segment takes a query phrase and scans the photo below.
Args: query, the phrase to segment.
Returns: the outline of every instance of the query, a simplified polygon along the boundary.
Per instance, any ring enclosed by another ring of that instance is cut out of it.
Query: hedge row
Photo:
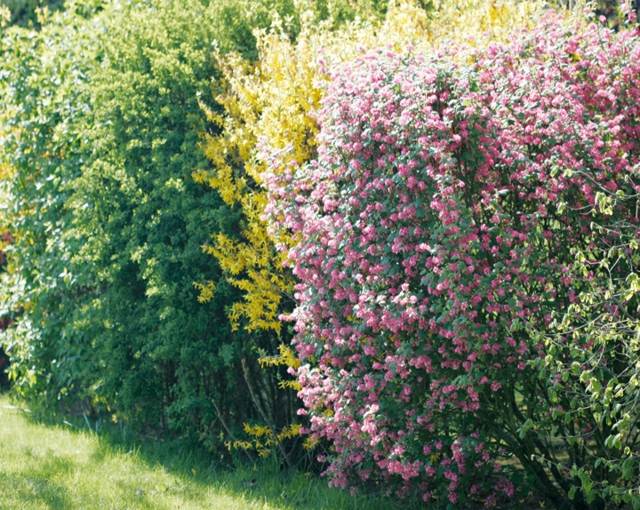
[[[31,401],[122,423],[153,434],[183,436],[224,457],[239,448],[299,465],[313,452],[333,484],[389,493],[434,506],[466,508],[537,504],[542,498],[557,508],[639,508],[640,451],[638,421],[638,245],[640,46],[638,32],[618,24],[616,32],[586,21],[583,13],[549,14],[543,2],[296,1],[290,0],[155,0],[143,1],[69,0],[61,11],[40,14],[38,27],[2,26],[0,85],[0,157],[3,227],[11,231],[2,291],[3,348],[10,357],[13,391]]]

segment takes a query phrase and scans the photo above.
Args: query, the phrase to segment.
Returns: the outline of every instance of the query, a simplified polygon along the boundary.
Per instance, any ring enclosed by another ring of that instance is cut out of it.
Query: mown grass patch
[[[69,424],[42,423],[31,418],[29,410],[0,396],[0,510],[55,510],[78,509],[88,510],[125,509],[165,510],[188,509],[245,510],[322,510],[392,509],[394,504],[381,498],[354,497],[327,487],[326,482],[310,474],[281,472],[266,465],[237,468],[231,471],[216,467],[207,457],[189,449],[181,449],[174,444],[147,440],[143,442],[116,442],[107,434],[100,434]]]

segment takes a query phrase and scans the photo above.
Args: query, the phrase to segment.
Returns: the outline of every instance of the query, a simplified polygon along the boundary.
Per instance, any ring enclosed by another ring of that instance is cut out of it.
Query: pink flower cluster
[[[388,51],[376,51],[336,71],[319,118],[321,130],[317,160],[284,176],[267,179],[271,200],[267,214],[276,227],[289,229],[299,241],[288,254],[296,278],[295,345],[304,365],[296,372],[302,387],[300,395],[310,419],[309,433],[332,443],[327,472],[336,486],[381,482],[398,494],[467,507],[493,506],[515,493],[507,471],[498,464],[501,417],[513,406],[515,389],[530,375],[527,361],[544,354],[544,346],[534,341],[531,331],[543,331],[553,313],[575,301],[579,285],[572,271],[571,246],[587,246],[595,241],[614,244],[617,233],[594,230],[600,216],[623,215],[630,229],[639,229],[638,217],[632,210],[607,211],[602,204],[619,190],[640,194],[640,37],[631,31],[616,34],[595,25],[576,33],[552,19],[546,25],[505,46],[494,46],[479,54],[469,50],[471,65],[454,65],[448,56],[401,55]]]

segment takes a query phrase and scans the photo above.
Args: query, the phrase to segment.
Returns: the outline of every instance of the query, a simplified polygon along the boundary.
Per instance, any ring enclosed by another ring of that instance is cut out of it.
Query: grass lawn
[[[38,510],[42,509],[121,510],[137,509],[160,510],[192,509],[285,510],[312,509],[343,510],[389,510],[395,507],[388,500],[351,497],[346,493],[329,489],[324,481],[305,474],[285,474],[266,468],[243,468],[230,471],[213,468],[205,457],[159,443],[141,443],[136,446],[116,445],[103,436],[68,425],[52,425],[34,422],[24,408],[0,396],[0,510]]]

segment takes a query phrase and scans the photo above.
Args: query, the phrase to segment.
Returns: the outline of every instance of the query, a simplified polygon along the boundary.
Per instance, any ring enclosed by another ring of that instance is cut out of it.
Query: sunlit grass
[[[0,396],[0,510],[76,509],[89,510],[125,509],[172,510],[180,509],[251,510],[293,510],[304,509],[385,510],[395,508],[389,501],[350,496],[346,493],[329,489],[324,481],[305,474],[286,474],[265,467],[241,468],[230,471],[215,468],[202,457],[186,450],[172,450],[161,443],[141,443],[136,447],[116,445],[99,435],[67,425],[46,425],[32,421],[25,409]]]

